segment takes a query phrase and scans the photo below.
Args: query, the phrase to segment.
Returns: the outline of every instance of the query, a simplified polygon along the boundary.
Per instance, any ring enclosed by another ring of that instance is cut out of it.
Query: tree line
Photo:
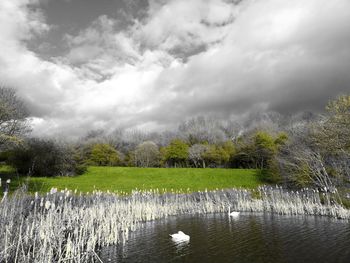
[[[247,168],[260,169],[263,180],[273,183],[280,183],[297,187],[316,187],[324,191],[336,191],[338,186],[348,186],[350,181],[350,95],[343,95],[331,101],[326,105],[324,114],[303,113],[287,116],[272,112],[257,113],[239,121],[221,120],[209,117],[198,117],[182,122],[176,130],[157,132],[146,132],[138,130],[127,130],[117,129],[111,133],[107,133],[102,130],[89,131],[86,135],[74,142],[30,137],[30,129],[27,119],[29,115],[23,103],[12,89],[0,87],[0,159],[16,167],[19,174],[35,176],[53,176],[74,175],[83,173],[88,165],[105,166],[164,167],[224,168]]]

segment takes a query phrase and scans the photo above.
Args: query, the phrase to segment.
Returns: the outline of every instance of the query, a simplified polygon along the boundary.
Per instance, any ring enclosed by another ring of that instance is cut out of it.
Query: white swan
[[[171,234],[169,235],[171,236],[173,241],[176,242],[188,242],[190,240],[190,236],[185,234],[184,232],[180,231],[177,232],[179,233]]]
[[[234,217],[238,217],[240,214],[240,212],[236,211],[230,212],[230,206],[229,209],[229,213],[228,211],[229,216]]]

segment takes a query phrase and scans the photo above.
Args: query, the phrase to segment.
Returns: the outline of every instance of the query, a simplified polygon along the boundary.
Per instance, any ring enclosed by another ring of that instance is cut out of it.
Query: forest
[[[276,112],[261,112],[247,116],[238,120],[225,120],[208,116],[198,116],[184,121],[172,130],[156,131],[147,131],[135,129],[117,129],[112,132],[101,130],[87,131],[85,135],[76,140],[57,138],[36,138],[31,136],[29,114],[25,105],[12,88],[0,87],[0,133],[1,159],[2,163],[14,167],[18,176],[46,177],[61,176],[74,176],[84,173],[88,166],[105,166],[187,168],[225,168],[258,169],[262,171],[263,180],[267,183],[278,184],[293,188],[314,187],[326,192],[335,192],[339,188],[346,189],[350,184],[350,95],[342,95],[328,102],[323,113],[302,112],[294,115],[282,115]]]

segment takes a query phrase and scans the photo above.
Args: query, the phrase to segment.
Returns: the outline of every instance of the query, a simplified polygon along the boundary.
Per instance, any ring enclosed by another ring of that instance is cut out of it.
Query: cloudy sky
[[[350,0],[342,0],[180,0],[0,0],[0,83],[17,89],[18,93],[26,102],[31,112],[35,134],[65,134],[78,135],[93,129],[112,129],[122,127],[149,129],[169,127],[186,118],[199,115],[212,115],[228,118],[255,111],[270,110],[288,114],[306,110],[320,110],[329,99],[341,93],[350,92]]]

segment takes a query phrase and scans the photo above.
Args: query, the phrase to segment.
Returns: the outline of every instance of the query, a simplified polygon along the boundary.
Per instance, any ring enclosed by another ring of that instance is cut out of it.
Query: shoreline
[[[331,194],[325,194],[309,189],[294,192],[285,190],[279,187],[270,187],[264,186],[258,188],[253,197],[250,191],[243,189],[231,189],[197,192],[188,194],[178,193],[171,193],[161,194],[156,191],[133,191],[130,196],[120,196],[115,194],[96,191],[89,195],[76,195],[71,191],[61,191],[53,190],[45,195],[39,195],[31,196],[24,192],[18,192],[0,204],[1,226],[4,230],[1,234],[0,242],[0,262],[20,261],[49,262],[66,262],[73,258],[84,262],[101,247],[113,245],[123,245],[128,239],[130,231],[135,231],[144,222],[165,218],[171,216],[191,214],[227,213],[229,209],[244,212],[267,212],[282,215],[302,215],[325,216],[346,220],[350,220],[350,211],[336,203]]]

